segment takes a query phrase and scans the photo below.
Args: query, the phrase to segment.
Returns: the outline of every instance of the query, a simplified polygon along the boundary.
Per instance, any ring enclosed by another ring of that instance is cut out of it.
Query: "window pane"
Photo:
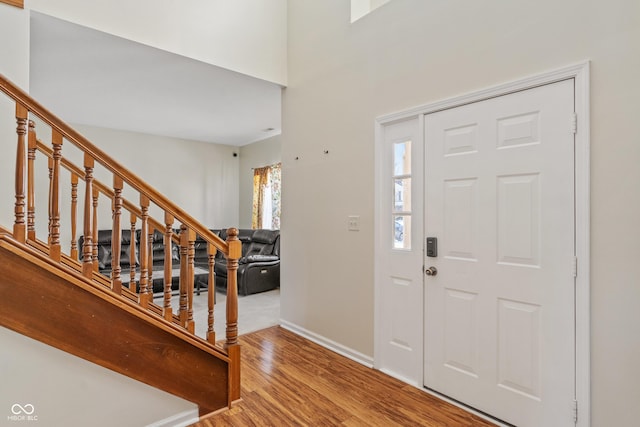
[[[399,249],[411,249],[411,215],[398,215],[394,217],[394,248]]]
[[[411,178],[405,178],[401,179],[394,179],[394,210],[397,212],[411,212]]]
[[[394,143],[394,176],[407,175],[411,174],[411,141],[405,141],[407,142]]]

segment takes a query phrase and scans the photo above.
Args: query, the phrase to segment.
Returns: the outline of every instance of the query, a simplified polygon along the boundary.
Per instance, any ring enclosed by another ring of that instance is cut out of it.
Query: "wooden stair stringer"
[[[24,335],[199,405],[200,416],[229,406],[229,357],[216,347],[188,333],[175,325],[155,316],[123,297],[115,294],[101,285],[95,285],[76,271],[56,263],[35,249],[16,241],[8,234],[0,233],[0,313],[0,325]]]

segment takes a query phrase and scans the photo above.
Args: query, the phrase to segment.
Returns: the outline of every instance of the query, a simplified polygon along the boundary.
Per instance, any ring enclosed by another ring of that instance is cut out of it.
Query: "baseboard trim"
[[[198,408],[194,408],[194,409],[182,412],[166,418],[147,425],[146,427],[186,427],[195,423],[199,421],[199,415]]]
[[[392,371],[382,368],[384,369],[377,369],[379,370],[383,373],[387,375],[405,383],[413,386],[417,388],[422,388],[422,386],[417,382],[413,379],[403,376],[399,375],[396,373]]]
[[[280,326],[315,343],[336,353],[348,358],[369,368],[373,368],[373,358],[343,345],[323,336],[292,323],[282,319],[280,319]]]
[[[514,427],[512,424],[508,424],[500,420],[490,416],[469,406],[462,404],[459,402],[435,391],[429,389],[425,387],[415,387],[417,388],[425,393],[435,397],[448,403],[476,416],[492,423],[496,425],[496,427]]]

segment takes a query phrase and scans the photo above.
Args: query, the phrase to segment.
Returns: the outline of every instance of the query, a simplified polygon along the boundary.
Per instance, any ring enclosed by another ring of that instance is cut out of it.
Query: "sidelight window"
[[[393,247],[396,249],[411,249],[411,224],[412,220],[411,191],[412,174],[411,167],[411,140],[393,143],[393,195],[392,214],[393,222],[392,226],[393,240]]]

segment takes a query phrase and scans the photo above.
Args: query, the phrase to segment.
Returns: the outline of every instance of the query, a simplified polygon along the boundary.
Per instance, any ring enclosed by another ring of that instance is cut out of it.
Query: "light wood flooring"
[[[227,411],[202,420],[191,427],[234,426],[442,426],[494,426],[492,424],[411,386],[330,351],[278,326],[241,336],[242,350],[242,401]]]

